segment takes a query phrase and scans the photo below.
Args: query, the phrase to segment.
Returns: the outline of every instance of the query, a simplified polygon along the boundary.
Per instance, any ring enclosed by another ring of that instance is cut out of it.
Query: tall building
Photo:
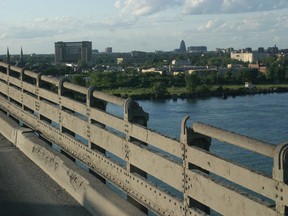
[[[67,62],[72,62],[76,63],[81,60],[87,62],[91,61],[92,57],[92,42],[88,41],[76,42],[65,42],[59,41],[61,42],[55,42],[55,61],[56,63]]]
[[[15,66],[18,67],[25,67],[26,63],[25,64],[24,59],[23,50],[21,46],[20,57],[18,62],[17,60]]]
[[[6,61],[7,64],[10,64],[10,59],[11,61],[10,57],[9,48],[7,46],[7,50]]]
[[[184,41],[183,39],[180,43],[180,45],[179,49],[175,49],[174,52],[181,53],[187,52],[186,51],[186,46]]]
[[[180,44],[179,52],[186,52],[186,46],[184,40],[182,40]]]

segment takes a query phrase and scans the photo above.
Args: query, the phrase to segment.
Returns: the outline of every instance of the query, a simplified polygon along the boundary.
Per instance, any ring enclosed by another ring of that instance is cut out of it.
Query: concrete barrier
[[[4,136],[17,147],[30,159],[36,164],[81,204],[94,215],[105,215],[110,216],[117,215],[145,215],[144,213],[115,193],[99,180],[84,170],[79,167],[73,162],[61,154],[53,150],[30,129],[21,127],[14,121],[8,117],[3,113],[0,112],[0,133]]]

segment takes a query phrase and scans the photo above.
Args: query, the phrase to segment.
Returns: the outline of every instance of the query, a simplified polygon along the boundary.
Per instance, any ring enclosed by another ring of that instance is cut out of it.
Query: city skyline
[[[218,48],[226,48],[230,47],[239,48],[251,47],[255,50],[259,47],[270,47],[277,45],[280,49],[288,48],[286,37],[288,29],[288,0],[265,1],[261,0],[153,0],[107,0],[103,1],[87,0],[85,2],[77,0],[49,1],[26,0],[24,5],[15,0],[0,0],[0,10],[1,14],[0,21],[1,26],[0,35],[0,54],[5,54],[8,46],[10,53],[15,54],[19,53],[22,46],[25,53],[49,54],[54,52],[54,43],[58,41],[92,41],[93,49],[97,49],[102,52],[108,47],[113,47],[114,52],[129,52],[133,50],[152,52],[156,50],[171,51],[179,47],[179,43],[183,39],[187,46],[206,46],[210,52]]]

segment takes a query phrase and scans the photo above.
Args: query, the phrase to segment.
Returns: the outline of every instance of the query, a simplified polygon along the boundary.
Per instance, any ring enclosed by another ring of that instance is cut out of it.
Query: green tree
[[[95,72],[95,71],[90,74],[90,85],[95,86],[101,89],[108,88],[112,88],[117,86],[116,73],[108,72]]]
[[[168,93],[167,89],[167,85],[163,82],[157,82],[153,84],[152,90],[152,94],[153,94],[155,98],[161,98],[167,94]]]
[[[73,76],[72,75],[71,82],[79,85],[84,86],[86,85],[86,82],[83,76],[79,74],[77,74]]]
[[[200,83],[200,81],[198,75],[194,73],[190,74],[186,74],[185,77],[186,90],[190,93],[192,93]]]
[[[77,64],[78,70],[87,69],[88,67],[88,63],[87,62],[83,60],[79,60]]]

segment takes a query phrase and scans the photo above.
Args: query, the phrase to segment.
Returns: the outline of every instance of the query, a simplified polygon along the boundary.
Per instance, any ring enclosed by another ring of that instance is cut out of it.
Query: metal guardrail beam
[[[124,107],[126,101],[127,100],[113,95],[112,95],[102,92],[98,91],[94,91],[93,94],[94,97],[99,99],[104,100],[110,103]]]
[[[0,62],[1,75],[0,92],[5,96],[0,98],[0,108],[39,132],[48,140],[56,143],[70,155],[87,164],[89,168],[122,189],[131,197],[159,215],[203,215],[204,211],[197,203],[203,204],[225,215],[237,214],[242,215],[248,215],[252,212],[261,215],[287,215],[287,169],[288,148],[286,143],[277,146],[202,123],[196,123],[190,128],[186,127],[187,116],[182,124],[181,142],[162,135],[139,124],[140,117],[147,121],[148,117],[136,101],[124,99],[98,91],[94,88],[89,89],[69,82],[65,78],[60,80],[55,78],[5,64]],[[210,142],[211,138],[274,158],[273,177],[267,177],[209,152],[209,148],[203,148]],[[277,208],[269,206],[258,200],[251,200],[254,196],[248,197],[240,191],[215,181],[207,172],[211,172],[227,180],[259,194],[274,201]],[[130,165],[152,176],[180,192],[184,197],[179,199],[165,192],[152,182],[148,181],[129,169]],[[124,107],[123,118],[114,116],[91,103],[94,99],[115,104]],[[86,94],[86,104],[61,94],[66,90]],[[106,157],[105,153],[92,148],[94,144],[105,151],[109,152],[125,162],[126,168]],[[47,82],[58,87],[58,94],[40,86],[41,81]],[[36,85],[25,81],[23,75],[36,78]],[[75,138],[76,134],[82,137],[88,141],[88,146]],[[10,70],[19,72],[20,77],[10,76]],[[54,128],[51,122],[59,124],[60,128]],[[68,108],[72,112],[62,111],[62,107]],[[87,117],[87,119],[80,118],[77,113]],[[37,111],[37,116],[31,112]],[[107,128],[113,128],[113,132]],[[178,160],[172,160],[175,156]],[[138,144],[143,141],[143,145]],[[49,102],[53,102],[52,106]],[[153,150],[155,146],[157,150]]]
[[[272,144],[254,139],[251,138],[243,135],[236,134],[236,133],[221,129],[218,128],[210,125],[198,122],[194,123],[192,127],[194,132],[202,134],[206,136],[214,138],[220,141],[235,145],[236,146],[255,152],[272,158],[274,157],[274,153],[276,146]]]
[[[42,75],[41,78],[42,81],[49,82],[47,83],[54,84],[56,86],[58,86],[59,80],[56,78],[45,75]]]
[[[95,90],[94,90],[92,95],[96,98],[107,102],[110,103],[124,107],[126,101],[127,100],[122,98],[112,95],[102,92]],[[19,68],[14,66],[10,66],[10,65],[3,62],[0,62],[0,66],[6,68],[10,67],[10,69],[16,72],[20,73],[23,71],[25,75],[35,79],[37,79],[38,73],[28,70],[24,68]],[[86,95],[87,93],[88,88],[72,83],[65,81],[63,83],[63,87],[70,90]],[[57,78],[45,75],[42,75],[40,79],[41,80],[49,83],[54,85],[58,87],[59,81]]]

